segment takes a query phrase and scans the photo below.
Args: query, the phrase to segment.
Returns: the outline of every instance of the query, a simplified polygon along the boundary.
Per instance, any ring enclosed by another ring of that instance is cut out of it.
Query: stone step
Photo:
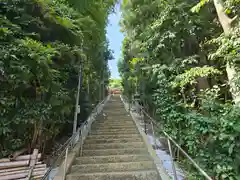
[[[71,173],[79,173],[104,172],[122,172],[140,170],[147,170],[154,169],[155,167],[154,163],[151,161],[142,161],[138,162],[130,162],[112,163],[94,164],[87,164],[77,165],[73,165],[71,169]]]
[[[141,142],[143,141],[141,137],[139,136],[137,137],[135,136],[140,134],[134,134],[134,137],[131,133],[130,137],[129,137],[109,138],[108,139],[104,138],[102,140],[102,135],[99,136],[99,138],[95,138],[95,135],[93,139],[92,137],[93,137],[92,135],[85,140],[84,143],[85,144],[90,144],[105,143],[120,143],[135,142]],[[110,135],[113,136],[114,136],[114,134]]]
[[[145,161],[149,161],[153,159],[149,156],[151,155],[115,155],[109,156],[109,155],[107,156],[99,156],[83,157],[79,157],[75,160],[75,164],[94,164],[109,163],[126,162],[132,162]]]
[[[99,120],[97,121],[93,124],[106,125],[129,125],[136,124],[131,120]]]
[[[130,114],[129,116],[114,116],[106,114],[103,116],[103,115],[101,116],[105,118],[102,118],[102,120],[109,121],[120,121],[118,120],[125,121],[132,121]]]
[[[113,129],[109,128],[106,128],[102,129],[95,129],[90,131],[96,133],[97,133],[101,132],[100,133],[108,132],[106,133],[111,132],[115,134],[116,133],[124,133],[122,134],[129,133],[127,134],[132,133],[134,133],[132,134],[137,133],[138,133],[138,130],[136,128],[126,129],[119,129],[121,128]]]
[[[90,135],[89,134],[88,139],[114,139],[129,138],[139,138],[143,137],[139,134],[118,134],[120,135],[115,134],[113,135]]]
[[[114,124],[96,125],[95,124],[90,128],[95,129],[105,129],[103,128],[107,129],[105,128],[111,128],[115,129],[120,128],[118,129],[125,128],[136,128],[136,125],[134,124],[129,125],[125,124],[127,125],[123,124],[115,125]]]
[[[118,117],[114,116],[109,116],[106,114],[107,115],[102,117],[105,117],[101,120],[98,121],[106,121],[113,122],[117,122],[121,121],[122,122],[127,121],[131,121],[132,122],[133,121],[130,116],[116,116]]]
[[[124,108],[124,105],[119,103],[118,104],[114,103],[110,103],[112,104],[106,104],[104,108],[105,111],[110,111],[108,110],[113,111],[111,110],[116,108],[114,107],[118,107],[122,112],[124,110],[126,112]]]
[[[105,127],[101,128],[93,127],[91,129],[92,132],[97,132],[101,131],[102,132],[106,131],[104,132],[108,132],[123,131],[121,132],[128,131],[138,131],[137,127],[132,126],[134,127],[119,127],[121,128],[111,126],[109,127]]]
[[[108,105],[104,107],[104,111],[111,112],[112,112],[114,108],[114,111],[116,109],[120,110],[122,112],[126,112],[124,108],[125,108],[124,105],[112,104],[110,105]]]
[[[130,116],[125,110],[121,112],[110,112],[104,111],[102,112],[108,116],[113,116],[126,117],[124,116],[129,117]],[[114,108],[114,110],[115,110],[115,109]]]
[[[155,165],[141,136],[136,126],[129,113],[125,110],[124,105],[120,100],[119,96],[112,98],[105,106],[103,112],[106,116],[100,115],[94,123],[92,124],[91,131],[84,143],[82,152],[82,156],[75,159],[70,171],[66,178],[68,180],[159,180],[160,178]]]
[[[127,113],[124,106],[113,104],[112,105],[106,106],[105,106],[103,111],[106,112],[111,113],[117,110],[118,114],[120,112]]]
[[[118,103],[112,102],[108,104],[107,103],[105,107],[110,107],[111,109],[112,106],[123,107],[124,107],[124,104],[122,103]]]
[[[120,116],[125,117],[123,116],[129,117],[130,116],[125,110],[121,112],[114,112],[104,111],[102,112],[108,116]],[[115,108],[114,109],[115,111]]]
[[[103,113],[106,115],[105,118],[105,119],[116,120],[121,119],[130,120],[128,119],[132,116],[125,114],[111,114]]]
[[[119,129],[123,128],[130,129],[136,128],[136,125],[135,124],[129,125],[123,125],[125,124],[119,125],[110,124],[106,124],[103,126],[94,125],[93,124],[92,129],[107,129],[105,128]]]
[[[153,170],[146,170],[142,171],[137,171],[121,172],[95,173],[91,173],[77,174],[71,174],[66,177],[66,180],[158,180],[160,179],[158,174],[157,171]]]
[[[102,144],[104,143],[96,144],[85,144],[83,147],[83,149],[90,149],[88,150],[95,149],[111,149],[132,148],[144,148],[145,146],[146,145],[142,142],[129,142],[127,143],[110,143]]]
[[[124,123],[125,122],[121,123],[104,123],[98,122],[100,123],[95,123],[91,126],[94,128],[95,127],[100,129],[106,127],[130,127],[128,128],[132,127],[136,127],[135,123],[134,122],[130,122]]]
[[[108,117],[104,119],[100,119],[96,121],[96,124],[101,123],[99,124],[103,123],[107,124],[106,123],[112,124],[110,123],[118,124],[131,123],[129,124],[134,123],[133,120],[129,119],[125,118],[127,119],[117,118],[115,117],[111,119],[111,118]]]
[[[125,122],[121,121],[115,122],[106,122],[101,121],[94,123],[93,126],[98,125],[99,127],[106,126],[124,126],[122,125],[127,126],[135,126],[135,123],[132,121]]]
[[[145,148],[126,148],[124,149],[110,149],[94,150],[84,150],[83,148],[83,156],[101,156],[114,155],[118,155],[135,154],[143,154],[147,155],[148,153],[147,149]]]
[[[107,125],[99,126],[101,125],[94,125],[96,124],[92,125],[91,129],[109,129],[107,128],[116,129],[127,129],[136,128],[136,126],[134,125],[109,125],[105,126]]]
[[[107,131],[94,131],[92,132],[91,130],[90,134],[95,135],[107,135],[120,134],[124,134],[122,133],[127,134],[136,134],[140,133],[136,130],[134,131],[117,131],[113,132],[109,131],[111,132]]]
[[[116,103],[112,102],[110,103],[105,105],[106,109],[108,109],[106,108],[112,109],[113,105],[115,107],[124,107],[123,103]],[[104,109],[105,109],[105,108],[104,107]]]

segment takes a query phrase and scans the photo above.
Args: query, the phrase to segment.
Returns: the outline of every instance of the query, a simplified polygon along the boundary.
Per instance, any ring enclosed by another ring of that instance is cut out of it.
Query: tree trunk
[[[232,18],[229,18],[225,12],[225,11],[222,0],[213,0],[218,16],[220,22],[226,36],[230,35],[233,28],[233,23],[235,19],[236,21],[237,16],[231,19]],[[236,84],[235,77],[237,77],[237,73],[238,73],[236,69],[232,63],[227,62],[226,65],[226,70],[230,87],[230,90],[232,94],[233,99],[236,104],[240,103],[240,95],[238,85]]]

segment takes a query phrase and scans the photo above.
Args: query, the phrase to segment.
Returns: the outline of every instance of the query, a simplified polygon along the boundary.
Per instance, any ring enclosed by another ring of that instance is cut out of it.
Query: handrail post
[[[177,149],[177,160],[179,163],[180,159],[180,151],[178,147]]]
[[[83,129],[81,129],[81,143],[80,152],[80,156],[82,156],[83,146]]]
[[[143,111],[142,107],[140,107],[140,117],[142,122],[141,123],[143,122],[144,124],[144,131],[146,135],[147,133],[147,129],[146,124],[145,115]],[[138,104],[138,106],[139,106],[139,105]]]
[[[63,180],[65,180],[66,175],[67,171],[66,173],[67,165],[68,151],[68,147],[66,150],[65,160],[64,165],[64,169]]]
[[[171,142],[170,142],[169,138],[167,138],[168,140],[169,151],[170,153],[172,165],[173,172],[174,176],[174,180],[178,180],[175,166],[173,158],[171,146]]]
[[[157,145],[155,135],[154,127],[152,122],[151,120],[152,131],[153,135],[154,145],[155,149],[157,149]]]
[[[128,105],[128,110],[130,114],[131,105],[131,101],[127,101],[129,102]]]
[[[147,133],[147,127],[145,118],[145,114],[143,112],[143,116],[142,116],[144,124],[144,129],[146,135]],[[142,107],[141,110],[142,112]]]
[[[72,134],[74,135],[76,133],[77,127],[78,114],[81,112],[79,112],[80,110],[79,101],[81,88],[82,82],[82,66],[80,63],[79,70],[79,75],[78,84],[76,97],[75,108],[74,117],[73,128],[73,132]]]

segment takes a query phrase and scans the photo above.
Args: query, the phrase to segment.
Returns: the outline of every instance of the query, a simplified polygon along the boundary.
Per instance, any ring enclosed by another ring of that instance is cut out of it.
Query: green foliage
[[[237,28],[233,31],[232,36],[228,37],[222,35],[208,42],[210,44],[217,44],[219,48],[214,52],[209,55],[209,57],[211,60],[215,60],[221,58],[227,62],[229,62],[235,64],[239,64],[239,60],[240,54],[239,55],[240,45],[240,35],[239,37],[240,32],[240,28]]]
[[[108,48],[108,43],[106,39],[105,30],[108,15],[112,10],[115,1],[101,2],[103,1],[67,1],[63,0],[59,1],[51,0],[8,0],[0,3],[0,21],[1,25],[0,30],[0,53],[1,57],[0,64],[0,81],[1,85],[0,90],[0,138],[1,142],[0,149],[0,157],[5,156],[14,151],[24,147],[31,149],[36,147],[41,148],[45,147],[44,143],[54,140],[57,135],[62,132],[68,133],[70,131],[66,127],[72,124],[72,117],[74,108],[79,69],[80,63],[83,67],[83,90],[87,87],[92,90],[86,95],[89,104],[95,103],[99,100],[98,93],[101,88],[98,83],[103,79],[108,79],[110,76],[107,61],[113,58],[111,52]],[[85,105],[81,104],[84,100],[81,97],[80,102],[84,111]],[[79,9],[84,2],[85,9]],[[87,115],[92,109],[86,109]]]
[[[183,87],[190,83],[191,85],[198,82],[195,80],[199,77],[207,77],[211,75],[221,74],[222,73],[218,70],[211,67],[203,66],[205,67],[196,67],[189,69],[191,70],[186,70],[185,73],[177,75],[175,78],[175,79],[172,84],[174,88],[175,87]]]
[[[232,104],[225,67],[227,62],[238,68],[239,68],[239,26],[236,19],[234,28],[229,36],[222,35],[222,28],[217,20],[214,7],[210,0],[201,0],[196,6],[196,2],[189,0],[174,0],[170,1],[160,0],[132,0],[123,2],[122,9],[122,17],[121,24],[125,37],[122,46],[122,57],[118,64],[119,71],[122,79],[123,91],[130,100],[136,92],[140,94],[145,109],[155,118],[160,122],[162,126],[198,163],[210,176],[227,179],[240,179],[239,148],[239,127],[240,111],[239,107]],[[226,12],[232,17],[239,14],[239,0],[225,0]],[[193,168],[191,173],[196,173]]]
[[[122,87],[122,84],[121,79],[110,79],[109,86],[110,89],[120,89],[121,91]]]
[[[193,12],[199,12],[201,8],[205,5],[211,1],[209,0],[199,0],[201,1],[190,10]]]

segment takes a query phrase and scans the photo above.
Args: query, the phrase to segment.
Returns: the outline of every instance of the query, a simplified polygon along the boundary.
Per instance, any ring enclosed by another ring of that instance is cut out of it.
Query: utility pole
[[[100,80],[99,87],[99,104],[101,101],[101,82]]]
[[[77,123],[78,117],[77,119],[79,112],[80,114],[80,108],[79,101],[80,93],[82,82],[82,64],[80,64],[79,69],[79,77],[77,91],[76,99],[75,110],[74,116],[73,129],[73,135],[76,133],[77,129]]]
[[[105,97],[104,92],[104,70],[103,68],[101,75],[99,86],[99,102],[101,102],[104,98]]]
[[[89,97],[90,91],[90,77],[89,76],[91,75],[87,76],[87,91]]]
[[[105,83],[105,79],[104,72],[104,68],[103,70],[102,83],[102,100],[104,100],[105,96],[105,85],[104,87]]]

